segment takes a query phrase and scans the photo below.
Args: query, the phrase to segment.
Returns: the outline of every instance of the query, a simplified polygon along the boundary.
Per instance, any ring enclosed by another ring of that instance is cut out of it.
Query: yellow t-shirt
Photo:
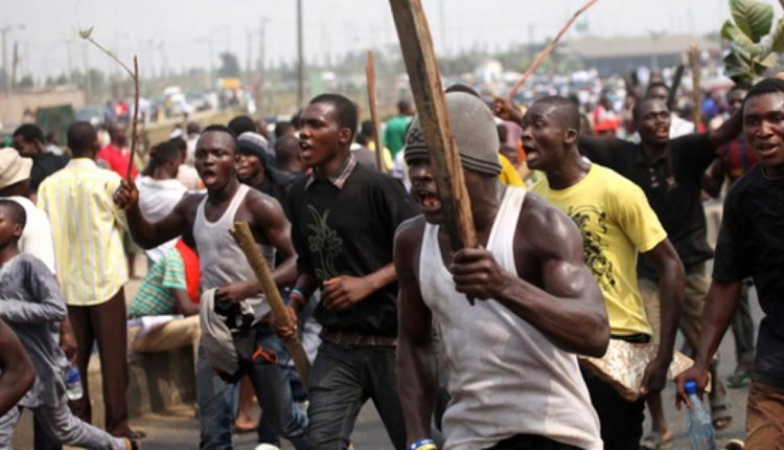
[[[503,184],[511,186],[520,187],[526,187],[522,179],[513,165],[505,156],[499,153],[499,161],[502,167],[502,171],[499,175],[499,179]]]
[[[586,176],[577,184],[562,190],[551,190],[545,177],[530,189],[564,211],[576,224],[580,230],[584,241],[584,255],[586,263],[597,281],[603,293],[612,335],[625,336],[641,333],[651,335],[652,331],[647,320],[638,287],[636,270],[638,251],[642,253],[649,251],[668,237],[657,216],[650,206],[642,190],[635,184],[608,168],[593,163]]]

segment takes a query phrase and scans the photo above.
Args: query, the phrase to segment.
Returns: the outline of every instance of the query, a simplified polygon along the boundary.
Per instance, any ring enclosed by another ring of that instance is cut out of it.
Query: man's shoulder
[[[764,178],[762,175],[762,168],[760,164],[757,164],[745,174],[731,185],[726,198],[725,203],[729,205],[733,205],[738,202],[741,197],[751,190],[752,190],[759,186],[763,182]]]

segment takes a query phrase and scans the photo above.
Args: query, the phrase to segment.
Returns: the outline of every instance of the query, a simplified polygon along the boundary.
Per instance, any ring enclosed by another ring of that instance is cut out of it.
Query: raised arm
[[[431,313],[423,301],[415,272],[419,266],[418,257],[424,223],[422,218],[415,218],[402,224],[397,232],[394,243],[394,261],[399,285],[398,296],[398,336],[397,359],[398,381],[401,404],[409,443],[430,437],[430,421],[434,408],[437,389],[437,372],[431,328]]]
[[[35,380],[35,375],[32,365],[19,340],[10,327],[4,322],[0,320],[0,357],[0,416],[4,415],[19,402],[19,401],[32,386]]]
[[[113,200],[121,209],[125,210],[128,228],[135,242],[144,249],[154,248],[182,234],[190,224],[189,218],[202,197],[198,195],[187,195],[177,204],[172,212],[157,222],[151,223],[144,218],[138,205],[139,191],[133,183],[123,180],[120,186],[113,195]]]
[[[450,268],[458,291],[478,299],[494,299],[505,305],[514,313],[534,326],[560,348],[566,351],[598,357],[603,355],[609,342],[610,329],[601,291],[583,259],[583,241],[574,223],[563,213],[547,205],[539,198],[529,193],[518,226],[515,239],[515,251],[518,259],[534,258],[528,262],[535,265],[534,272],[541,274],[541,285],[537,286],[519,276],[524,265],[518,261],[517,273],[508,272],[499,266],[490,252],[482,248],[464,249],[455,253]],[[527,241],[529,248],[523,253],[523,243]]]
[[[715,151],[721,145],[729,142],[735,139],[741,133],[743,128],[742,109],[735,113],[718,128],[707,133],[709,146]]]
[[[655,267],[658,275],[661,307],[661,338],[657,355],[649,364],[643,378],[641,393],[644,395],[661,391],[664,387],[666,380],[666,373],[672,359],[675,337],[683,302],[684,288],[684,269],[681,261],[669,240],[665,239],[643,255],[651,261]]]

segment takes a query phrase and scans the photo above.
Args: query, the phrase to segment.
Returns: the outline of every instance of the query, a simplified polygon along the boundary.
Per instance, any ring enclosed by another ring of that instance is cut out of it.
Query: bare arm
[[[643,379],[641,393],[643,394],[659,392],[664,388],[667,370],[672,359],[675,338],[678,322],[683,304],[684,286],[684,269],[681,261],[669,240],[666,239],[644,254],[655,266],[659,279],[659,290],[661,306],[661,339],[657,355],[647,367]]]
[[[720,282],[714,280],[711,285],[707,296],[703,313],[701,338],[694,365],[676,378],[678,395],[678,405],[682,401],[691,406],[688,397],[685,393],[684,385],[687,380],[696,380],[699,392],[703,392],[708,382],[708,375],[711,361],[727,329],[739,303],[742,281]]]
[[[19,401],[32,386],[35,380],[35,374],[29,359],[16,335],[6,323],[0,320],[0,356],[0,416],[5,414],[16,405]]]
[[[386,286],[397,279],[394,263],[390,262],[376,271],[369,274],[363,277],[354,277],[346,275],[340,276],[324,281],[324,287],[322,293],[322,300],[327,308],[338,309],[347,309],[369,297],[370,295]]]
[[[713,198],[718,198],[721,192],[725,177],[724,165],[722,158],[717,158],[710,165],[702,178],[702,187],[705,192]]]
[[[609,342],[610,330],[602,294],[594,278],[584,263],[582,238],[573,222],[563,213],[544,204],[541,199],[529,196],[518,226],[516,238],[516,253],[518,248],[517,242],[537,235],[534,252],[541,267],[542,282],[540,287],[514,273],[501,269],[490,252],[482,248],[462,249],[454,254],[450,270],[453,274],[457,290],[469,296],[481,299],[494,299],[502,303],[514,313],[534,326],[560,348],[566,351],[598,357],[603,356]]]
[[[735,113],[718,128],[708,132],[708,142],[710,147],[715,150],[721,145],[729,142],[735,139],[742,131],[743,124],[742,121],[742,110]]]
[[[394,243],[394,261],[397,271],[399,285],[398,296],[398,332],[397,365],[400,397],[409,443],[430,436],[430,421],[435,403],[435,393],[437,389],[437,375],[431,329],[431,312],[425,304],[422,298],[415,272],[419,265],[418,258],[424,219],[418,218],[403,223],[398,230]]]
[[[197,195],[187,195],[177,204],[172,212],[157,222],[151,223],[144,218],[138,204],[139,193],[135,185],[124,180],[121,185],[115,192],[113,197],[116,204],[125,211],[129,230],[135,242],[144,249],[151,249],[171,240],[182,234],[190,224],[190,218],[196,206],[203,196]]]
[[[170,288],[169,290],[171,295],[174,297],[177,308],[185,317],[199,314],[199,305],[192,302],[190,297],[186,289],[178,289]]]

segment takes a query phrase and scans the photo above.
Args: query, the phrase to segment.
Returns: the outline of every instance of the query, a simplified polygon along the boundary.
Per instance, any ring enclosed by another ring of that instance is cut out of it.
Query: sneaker
[[[281,450],[277,446],[270,444],[266,443],[262,443],[258,445],[257,445],[254,450]]]

